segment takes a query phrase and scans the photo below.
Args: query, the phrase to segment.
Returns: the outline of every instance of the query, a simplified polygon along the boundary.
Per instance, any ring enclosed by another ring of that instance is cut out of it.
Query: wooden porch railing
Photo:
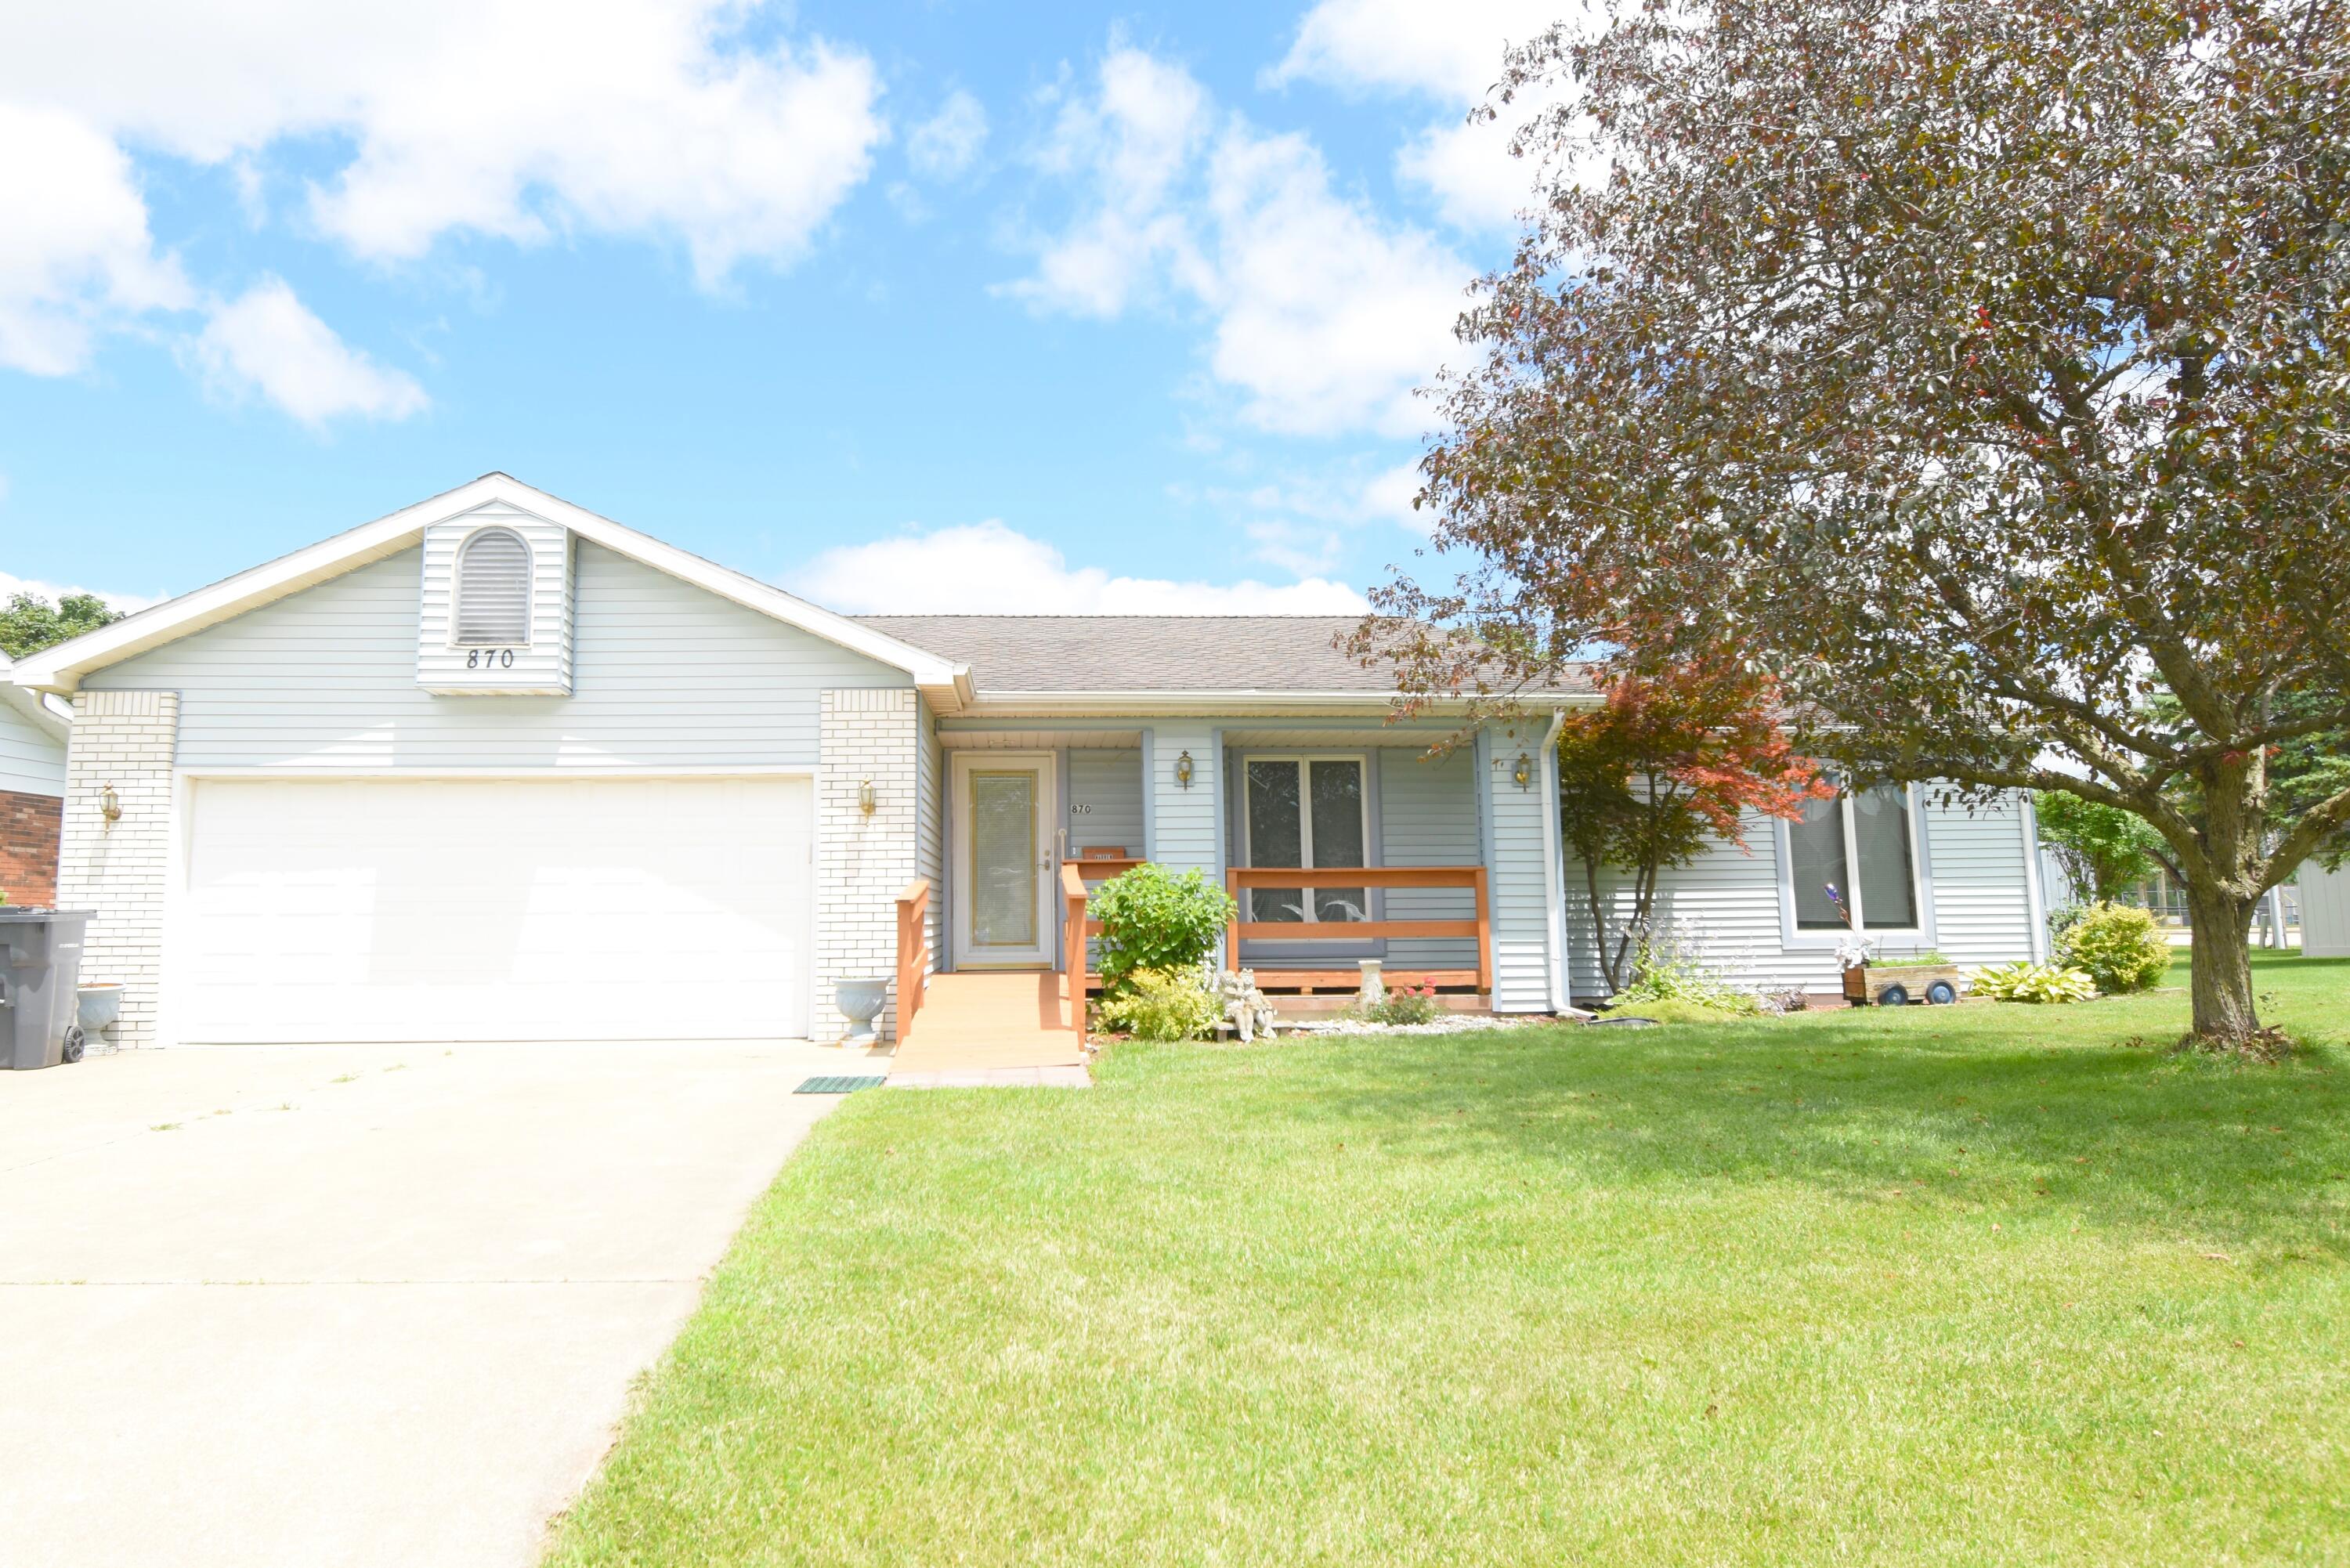
[[[1077,861],[1062,862],[1061,883],[1064,904],[1064,925],[1062,934],[1062,995],[1076,1034],[1076,1044],[1081,1049],[1087,1042],[1087,892]]]
[[[931,886],[927,878],[919,878],[908,885],[897,900],[897,939],[896,969],[897,992],[896,1038],[901,1044],[906,1039],[924,998],[931,957],[928,920]]]
[[[1473,918],[1466,919],[1390,919],[1351,921],[1271,921],[1234,919],[1228,928],[1227,960],[1237,968],[1243,940],[1368,940],[1410,939],[1474,939],[1477,955],[1474,970],[1385,970],[1385,979],[1400,985],[1473,986],[1480,994],[1491,994],[1494,979],[1487,867],[1481,866],[1450,867],[1325,868],[1235,867],[1227,870],[1227,888],[1244,909],[1249,888],[1470,888],[1473,896]],[[1359,971],[1265,969],[1257,973],[1260,988],[1350,989],[1360,983]]]

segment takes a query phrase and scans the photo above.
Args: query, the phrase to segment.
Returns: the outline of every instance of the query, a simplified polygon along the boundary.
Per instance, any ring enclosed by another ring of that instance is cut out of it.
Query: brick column
[[[60,855],[57,906],[94,911],[81,968],[84,981],[121,983],[125,988],[115,1041],[124,1048],[155,1044],[161,952],[162,910],[168,867],[179,697],[175,691],[80,691],[75,697]],[[101,812],[102,794],[110,784],[120,805],[120,816],[109,824]]]
[[[917,693],[910,689],[828,689],[821,694],[820,756],[822,768],[817,804],[816,977],[811,1034],[817,1041],[837,1041],[848,1029],[835,1002],[836,983],[847,978],[889,978],[889,996],[876,1027],[889,1038],[895,1014],[896,899],[906,885],[920,874],[919,839],[920,734]],[[859,785],[869,778],[877,801],[869,815],[859,807]]]

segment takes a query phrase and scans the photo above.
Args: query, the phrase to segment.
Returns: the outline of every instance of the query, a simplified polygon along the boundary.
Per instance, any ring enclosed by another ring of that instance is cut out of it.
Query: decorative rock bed
[[[1278,1027],[1283,1035],[1432,1035],[1514,1027],[1544,1022],[1576,1022],[1571,1019],[1554,1019],[1544,1015],[1502,1015],[1470,1013],[1444,1013],[1423,1024],[1384,1024],[1362,1018],[1336,1015],[1327,1018],[1282,1022]]]

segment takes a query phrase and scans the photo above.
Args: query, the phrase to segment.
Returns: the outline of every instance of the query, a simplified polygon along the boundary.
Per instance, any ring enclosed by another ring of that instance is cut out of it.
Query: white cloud
[[[463,231],[527,242],[568,228],[681,242],[704,285],[716,285],[743,260],[787,264],[867,171],[887,129],[878,113],[879,77],[866,56],[821,42],[752,42],[748,30],[775,14],[753,0],[412,0],[399,6],[320,5],[307,0],[236,0],[194,7],[161,0],[89,0],[14,17],[0,67],[0,95],[68,109],[107,136],[211,164],[261,152],[285,138],[340,139],[351,158],[311,193],[312,219],[361,255],[413,258],[444,234]]]
[[[1041,307],[1105,317],[1117,315],[1164,269],[1196,283],[1205,273],[1178,187],[1193,170],[1211,120],[1208,96],[1188,72],[1139,50],[1119,47],[1102,63],[1097,96],[1064,102],[1038,162],[1047,172],[1077,182],[1091,204],[1063,234],[1044,244],[1035,277],[1013,285],[1010,291]]]
[[[271,275],[234,301],[217,307],[192,348],[210,385],[231,396],[257,391],[301,423],[316,428],[341,415],[399,421],[423,410],[430,402],[422,388],[404,373],[381,368],[347,345],[298,299],[283,280]]]
[[[1524,213],[1535,206],[1535,167],[1526,160],[1512,156],[1507,146],[1517,127],[1517,118],[1507,116],[1494,120],[1471,122],[1462,119],[1430,126],[1406,142],[1396,156],[1399,178],[1425,191],[1449,223],[1467,231],[1515,228]]]
[[[0,604],[17,594],[26,594],[54,604],[68,595],[96,593],[109,607],[128,613],[142,609],[162,601],[168,595],[139,595],[88,588],[76,585],[62,585],[40,579],[20,577],[0,571]]]
[[[1403,93],[1435,99],[1449,113],[1409,140],[1396,156],[1399,178],[1427,191],[1449,223],[1467,230],[1509,228],[1533,202],[1534,168],[1507,151],[1513,131],[1553,99],[1522,93],[1491,122],[1469,123],[1466,115],[1499,83],[1506,47],[1525,43],[1557,22],[1592,27],[1605,19],[1597,9],[1578,0],[1458,0],[1440,7],[1409,0],[1322,0],[1304,18],[1286,57],[1267,75],[1274,83],[1311,80],[1348,90]]]
[[[1302,577],[1328,572],[1336,566],[1343,552],[1343,540],[1335,529],[1275,519],[1247,524],[1246,531],[1253,542],[1255,557]]]
[[[933,180],[951,180],[961,176],[974,164],[986,140],[990,126],[983,106],[971,93],[958,88],[950,94],[935,115],[915,127],[907,138],[908,159],[916,171]]]
[[[1440,6],[1416,0],[1322,0],[1303,18],[1289,53],[1269,75],[1274,82],[1308,78],[1339,86],[1409,90],[1466,103],[1478,100],[1499,80],[1504,50],[1587,8],[1571,0],[1451,0]]]
[[[1358,503],[1364,513],[1424,533],[1428,527],[1424,514],[1415,510],[1413,504],[1422,486],[1423,477],[1416,461],[1384,471],[1367,483],[1358,493]]]
[[[1246,580],[1227,584],[1118,576],[1097,567],[1071,567],[1058,548],[992,520],[827,550],[794,579],[793,589],[828,607],[847,613],[999,613],[1024,608],[1071,614],[1354,613],[1367,607],[1363,597],[1344,583],[1319,576],[1284,585]]]
[[[123,324],[148,311],[185,308],[193,295],[172,258],[156,254],[129,160],[114,144],[64,111],[0,101],[0,364],[38,375],[70,374],[88,364],[94,333]]]
[[[398,6],[317,5],[308,0],[224,0],[197,7],[162,0],[86,0],[15,11],[0,57],[0,365],[47,376],[83,369],[101,332],[154,328],[154,313],[194,308],[199,294],[153,239],[130,155],[153,151],[225,170],[249,222],[266,223],[265,185],[275,160],[330,151],[338,162],[307,190],[307,221],[361,257],[407,260],[461,232],[530,243],[569,230],[658,240],[682,246],[703,286],[717,288],[743,263],[787,265],[863,178],[887,133],[871,60],[822,41],[753,41],[775,13],[760,0],[417,0]],[[200,343],[202,363],[230,367],[309,422],[342,410],[395,417],[422,403],[415,384],[350,354],[279,287],[244,296]]]
[[[1435,374],[1452,347],[1451,329],[1474,269],[1425,232],[1385,223],[1362,202],[1337,192],[1319,151],[1302,135],[1263,135],[1237,116],[1219,116],[1190,73],[1135,48],[1116,47],[1102,65],[1097,92],[1064,103],[1040,163],[1080,187],[1079,211],[1065,229],[1041,244],[1036,273],[1010,288],[1039,309],[1115,317],[1139,297],[1174,297],[1203,306],[1214,322],[1208,364],[1215,379],[1244,394],[1243,416],[1261,428],[1288,433],[1415,432],[1426,424],[1409,393]]]

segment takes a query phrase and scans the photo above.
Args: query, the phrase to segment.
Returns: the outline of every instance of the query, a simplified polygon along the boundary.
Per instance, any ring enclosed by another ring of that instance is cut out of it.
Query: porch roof
[[[1382,664],[1364,668],[1339,646],[1362,623],[1356,616],[1087,616],[868,615],[854,618],[877,632],[972,669],[974,688],[985,699],[1115,693],[1192,698],[1211,695],[1347,698],[1356,702],[1382,701],[1395,695],[1393,673]],[[1556,690],[1572,693],[1590,690],[1579,671]]]

